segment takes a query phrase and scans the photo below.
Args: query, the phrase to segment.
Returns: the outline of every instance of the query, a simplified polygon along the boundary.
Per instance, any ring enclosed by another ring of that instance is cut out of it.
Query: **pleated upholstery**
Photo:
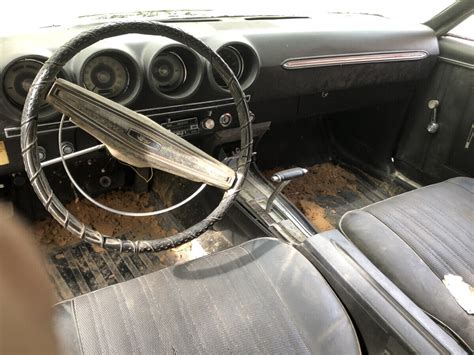
[[[135,354],[165,353],[174,354],[270,353],[274,354],[303,353],[358,353],[358,345],[351,323],[339,302],[321,276],[307,260],[293,248],[273,239],[258,239],[219,253],[181,265],[166,269],[85,295],[59,305],[57,311],[70,307],[72,311],[70,321],[75,323],[74,333],[59,334],[66,349],[69,338],[78,336],[79,352],[86,354]]]

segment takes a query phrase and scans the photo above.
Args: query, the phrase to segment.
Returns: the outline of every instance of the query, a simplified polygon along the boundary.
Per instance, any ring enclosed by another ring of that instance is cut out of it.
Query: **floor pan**
[[[203,236],[181,247],[156,254],[130,254],[110,252],[104,249],[98,248],[87,243],[80,243],[59,248],[47,252],[47,270],[53,286],[58,301],[71,298],[108,286],[135,278],[158,270],[163,268],[201,257],[208,254],[231,247],[232,243],[225,231],[208,231]]]
[[[392,197],[408,190],[394,182],[382,181],[368,174],[357,168],[342,164],[324,163],[306,167],[309,171],[307,175],[292,182],[283,190],[283,194],[309,219],[315,228],[319,232],[337,228],[340,219],[348,211],[361,208],[368,205]],[[271,169],[262,173],[268,178],[275,172],[283,169]]]
[[[78,241],[57,223],[50,219],[37,223],[35,227],[36,235],[46,256],[48,272],[58,301],[75,297],[111,285],[132,279],[160,269],[226,249],[243,241],[235,235],[258,237],[252,229],[240,232],[235,232],[245,224],[245,219],[240,218],[239,224],[228,224],[220,228],[217,226],[192,242],[178,248],[156,254],[120,254]],[[284,190],[284,194],[303,212],[319,232],[336,228],[340,219],[345,212],[362,207],[404,192],[403,188],[393,183],[381,181],[353,167],[328,163],[308,167],[309,172],[305,177],[295,180]],[[68,207],[72,212],[89,225],[107,234],[130,239],[139,238],[162,238],[176,233],[182,226],[173,216],[168,214],[137,222],[121,217],[106,215],[83,201],[74,201]],[[152,208],[150,201],[141,195],[136,196],[121,192],[102,197],[102,202],[113,207],[115,203],[123,205],[124,200],[128,202],[128,208],[132,210]],[[279,168],[263,173],[268,177]]]
[[[51,218],[38,222],[34,225],[35,235],[47,260],[46,267],[58,301],[74,297],[111,285],[132,279],[166,267],[201,257],[205,255],[231,247],[233,243],[233,236],[231,231],[227,229],[217,230],[210,230],[199,238],[178,248],[154,254],[130,254],[111,252],[98,246],[82,242],[65,230]],[[125,217],[108,213],[92,205],[87,200],[76,200],[67,205],[68,209],[85,223],[107,235],[134,240],[139,239],[156,239],[170,236],[183,229],[178,220],[169,214],[152,217],[139,218]],[[115,208],[121,207],[130,210],[149,210],[160,202],[155,200],[150,204],[149,196],[123,191],[115,191],[100,197],[100,202]]]

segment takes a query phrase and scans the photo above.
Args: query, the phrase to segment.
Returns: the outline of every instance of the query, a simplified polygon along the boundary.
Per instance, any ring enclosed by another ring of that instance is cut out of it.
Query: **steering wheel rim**
[[[157,252],[177,247],[198,237],[219,220],[233,203],[243,184],[250,165],[252,152],[252,128],[249,111],[245,95],[238,81],[231,70],[218,54],[197,38],[177,28],[171,27],[158,22],[146,21],[126,21],[109,23],[81,33],[59,48],[43,65],[32,84],[26,99],[21,119],[21,150],[26,172],[34,191],[43,205],[53,218],[74,235],[90,243],[99,245],[104,248],[121,252],[131,252],[135,253],[150,252]],[[87,226],[68,211],[53,192],[41,166],[37,146],[37,121],[40,104],[55,80],[56,76],[65,64],[80,51],[101,40],[108,38],[131,33],[138,34],[163,36],[183,44],[195,51],[211,63],[211,67],[215,69],[226,83],[235,103],[241,132],[241,146],[236,171],[236,178],[233,187],[226,191],[217,207],[204,219],[191,227],[173,236],[161,239],[132,241],[124,240],[103,234]]]

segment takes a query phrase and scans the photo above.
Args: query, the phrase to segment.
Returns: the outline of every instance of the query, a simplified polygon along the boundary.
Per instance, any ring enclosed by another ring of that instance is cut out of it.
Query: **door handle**
[[[467,139],[465,145],[465,149],[469,149],[474,133],[474,124],[472,124],[470,131],[469,131]]]
[[[427,131],[431,134],[432,134],[436,133],[439,129],[439,124],[437,120],[437,110],[439,106],[439,101],[437,100],[429,100],[428,103],[428,108],[433,111],[432,112],[430,121],[428,125],[427,126]]]

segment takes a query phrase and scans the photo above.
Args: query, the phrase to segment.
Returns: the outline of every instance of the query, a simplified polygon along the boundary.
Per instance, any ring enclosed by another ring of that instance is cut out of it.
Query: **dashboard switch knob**
[[[202,121],[202,127],[207,130],[211,130],[214,129],[215,125],[215,121],[211,118],[207,118]]]
[[[61,146],[61,148],[63,155],[66,155],[74,153],[75,149],[74,150],[74,145],[70,142],[63,142]]]
[[[46,149],[44,147],[40,146],[38,146],[38,149],[37,147],[40,162],[42,162],[46,159],[47,155]]]
[[[225,113],[221,115],[219,119],[219,123],[220,123],[222,127],[228,127],[232,122],[233,117],[232,116],[230,113]]]

